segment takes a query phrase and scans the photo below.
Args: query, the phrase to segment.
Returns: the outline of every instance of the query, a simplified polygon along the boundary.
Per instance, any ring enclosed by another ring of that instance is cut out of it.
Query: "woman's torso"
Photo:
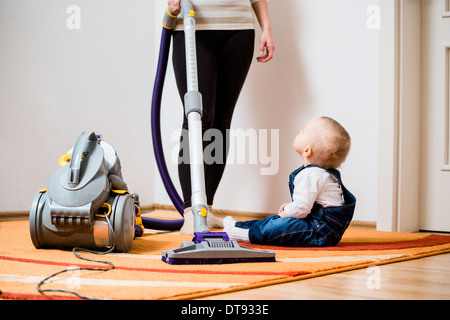
[[[255,0],[191,0],[195,12],[196,30],[240,30],[255,29],[254,18],[251,3]],[[183,30],[183,23],[182,19],[179,19],[175,31]]]

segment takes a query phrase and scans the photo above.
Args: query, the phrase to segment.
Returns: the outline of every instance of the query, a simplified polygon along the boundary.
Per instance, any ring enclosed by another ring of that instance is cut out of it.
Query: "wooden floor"
[[[450,300],[450,253],[440,255],[356,270],[275,285],[202,298],[197,300],[319,300],[323,299],[340,300],[426,300]],[[374,229],[374,223],[352,222],[351,228]]]
[[[424,300],[429,299],[450,300],[450,254],[444,254],[419,259],[350,271],[287,283],[252,289],[198,299],[199,300],[306,300],[333,299],[348,300],[371,299],[386,299],[390,300],[399,299],[409,300],[420,299]],[[26,215],[9,215],[1,214],[0,221],[29,219]],[[352,227],[363,228],[371,228],[364,224],[359,225],[355,223]]]
[[[430,257],[357,270],[287,283],[208,297],[198,300],[318,300],[322,299],[343,300],[353,300],[382,299],[393,300],[397,299],[408,300],[421,299],[446,300],[450,299],[450,254],[445,254]]]

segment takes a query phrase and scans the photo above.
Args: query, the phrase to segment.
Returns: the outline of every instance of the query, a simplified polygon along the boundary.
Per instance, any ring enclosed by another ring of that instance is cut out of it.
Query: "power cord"
[[[79,255],[76,251],[82,251],[90,253],[99,255],[103,255],[107,254],[111,252],[115,249],[115,237],[114,230],[106,213],[104,213],[109,229],[112,231],[113,238],[112,245],[107,251],[103,252],[99,251],[95,251],[83,248],[74,247],[72,251],[77,258],[82,259],[88,261],[102,263],[106,264],[110,266],[108,269],[103,268],[85,267],[78,267],[65,269],[55,273],[47,277],[38,283],[37,289],[40,293],[49,292],[61,292],[66,293],[73,294],[83,299],[94,300],[111,300],[109,299],[103,299],[87,296],[82,294],[75,291],[63,289],[42,289],[41,287],[45,282],[58,275],[67,272],[71,272],[77,270],[104,271],[103,272],[111,270],[115,268],[113,263],[109,261],[105,261],[86,258]]]

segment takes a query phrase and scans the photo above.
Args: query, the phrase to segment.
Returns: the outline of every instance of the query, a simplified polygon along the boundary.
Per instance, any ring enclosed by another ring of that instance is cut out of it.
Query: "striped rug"
[[[115,265],[115,269],[108,271],[83,271],[73,268],[87,266],[104,267],[104,265],[77,259],[71,251],[35,249],[30,240],[27,221],[0,221],[0,299],[80,299],[72,294],[54,292],[40,293],[36,290],[37,283],[49,275],[67,268],[74,269],[70,272],[62,273],[43,285],[43,289],[54,288],[73,290],[90,297],[113,299],[189,299],[239,290],[304,279],[312,277],[376,265],[413,259],[443,253],[450,252],[450,236],[422,234],[382,232],[357,229],[349,229],[338,246],[330,248],[287,248],[247,245],[254,248],[275,249],[277,262],[221,265],[206,265],[172,266],[161,261],[161,251],[179,247],[182,241],[190,240],[191,236],[174,233],[151,233],[135,240],[131,252],[125,254],[113,253],[101,257],[86,253],[80,254],[86,257],[110,261]]]

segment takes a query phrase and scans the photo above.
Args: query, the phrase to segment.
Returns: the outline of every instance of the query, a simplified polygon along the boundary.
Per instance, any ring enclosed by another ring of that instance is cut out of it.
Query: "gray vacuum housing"
[[[137,194],[129,194],[125,183],[122,178],[120,162],[113,147],[102,140],[93,132],[89,134],[83,132],[78,139],[72,151],[67,153],[67,164],[63,164],[51,177],[47,189],[40,190],[34,197],[30,211],[29,223],[31,239],[36,248],[77,247],[96,249],[103,248],[110,248],[114,245],[117,252],[127,252],[131,249],[135,231],[135,205],[139,205]]]

